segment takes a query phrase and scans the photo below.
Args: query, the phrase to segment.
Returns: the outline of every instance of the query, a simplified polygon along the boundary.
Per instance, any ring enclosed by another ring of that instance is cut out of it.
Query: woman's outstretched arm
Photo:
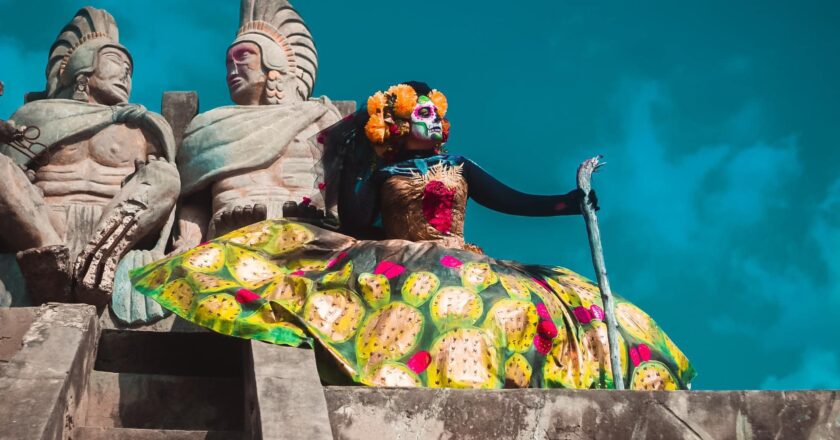
[[[545,216],[574,215],[581,214],[580,204],[584,196],[582,190],[576,189],[562,195],[536,195],[520,192],[506,185],[493,177],[478,165],[469,159],[463,158],[463,172],[468,185],[469,196],[483,206],[507,214],[527,216]],[[592,192],[591,198],[597,207],[597,200]]]

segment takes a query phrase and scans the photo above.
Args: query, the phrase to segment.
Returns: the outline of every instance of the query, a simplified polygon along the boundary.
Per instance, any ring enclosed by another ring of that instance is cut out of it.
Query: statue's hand
[[[213,223],[215,227],[215,235],[220,236],[232,231],[267,219],[267,206],[263,204],[256,204],[245,206],[239,206],[221,211],[214,216]]]
[[[13,121],[0,120],[0,143],[7,143],[11,141],[15,138],[18,133]]]

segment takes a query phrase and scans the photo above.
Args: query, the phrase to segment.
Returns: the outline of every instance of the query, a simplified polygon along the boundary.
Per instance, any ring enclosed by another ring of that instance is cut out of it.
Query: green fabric
[[[355,382],[371,385],[476,388],[526,387],[614,388],[601,300],[597,285],[575,273],[560,267],[528,266],[428,243],[417,243],[400,240],[360,241],[308,225],[281,220],[269,220],[233,232],[191,250],[133,271],[131,277],[136,288],[186,319],[224,334],[295,346],[319,341]],[[686,357],[648,315],[624,299],[616,297],[622,359],[628,389],[685,389],[695,373]]]

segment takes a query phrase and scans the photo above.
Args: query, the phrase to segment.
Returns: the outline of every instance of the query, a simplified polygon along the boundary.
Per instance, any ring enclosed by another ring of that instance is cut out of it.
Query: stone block
[[[87,385],[88,374],[94,362],[98,332],[95,307],[89,305],[73,304],[54,304],[50,303],[37,308],[19,308],[4,310],[3,320],[12,315],[23,314],[29,317],[13,318],[20,323],[31,319],[28,329],[19,339],[19,348],[7,362],[0,363],[0,413],[3,417],[0,439],[62,439],[74,428],[80,405],[80,399]]]
[[[689,391],[653,392],[591,390],[498,390],[490,391],[411,389],[382,389],[351,387],[327,387],[326,392],[333,430],[337,439],[369,439],[374,432],[378,438],[538,439],[691,439],[738,440],[771,438],[782,439],[825,439],[840,438],[840,402],[837,391],[770,392],[760,391],[695,392]]]
[[[313,350],[280,346],[254,341],[250,344],[252,356],[249,363],[250,371],[246,367],[246,396],[252,402],[246,403],[248,418],[251,422],[250,438],[270,440],[295,439],[325,440],[333,438],[323,388],[319,379]]]

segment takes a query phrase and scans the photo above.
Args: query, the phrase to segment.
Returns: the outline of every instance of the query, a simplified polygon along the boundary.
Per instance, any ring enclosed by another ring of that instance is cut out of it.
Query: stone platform
[[[500,390],[496,391],[380,389],[344,386],[321,386],[313,351],[239,340],[211,333],[174,318],[149,328],[119,329],[89,306],[48,304],[39,308],[0,309],[0,439],[157,439],[398,439],[403,438],[510,439],[840,439],[840,402],[837,391],[768,392],[764,391],[688,392],[580,391],[566,390]]]

